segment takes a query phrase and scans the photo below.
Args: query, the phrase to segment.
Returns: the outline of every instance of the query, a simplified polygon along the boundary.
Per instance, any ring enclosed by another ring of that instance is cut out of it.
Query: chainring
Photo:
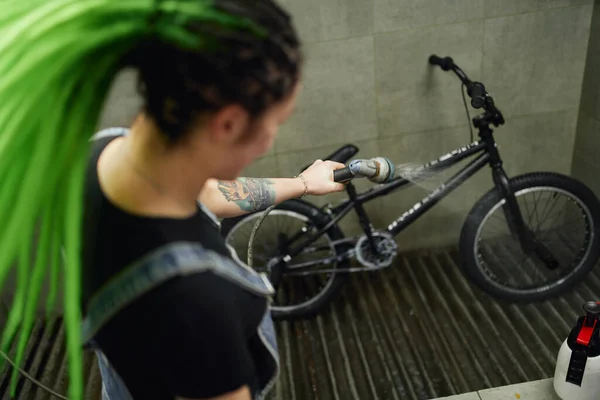
[[[366,267],[375,269],[388,267],[398,254],[397,250],[398,246],[393,236],[386,232],[380,231],[376,231],[371,234],[377,251],[375,252],[367,235],[362,236],[357,242],[355,248],[356,257],[360,264]]]

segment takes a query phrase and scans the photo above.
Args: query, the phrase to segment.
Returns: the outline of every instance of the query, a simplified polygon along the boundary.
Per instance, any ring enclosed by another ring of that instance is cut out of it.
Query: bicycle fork
[[[482,123],[486,118],[484,113],[483,117],[474,119],[474,123],[480,130],[480,136],[487,144],[487,151],[490,158],[490,166],[492,170],[492,176],[496,187],[505,201],[502,207],[512,237],[518,240],[523,251],[529,257],[535,255],[543,262],[548,269],[555,269],[560,265],[550,250],[536,238],[535,232],[531,230],[524,220],[514,192],[511,187],[510,182],[503,167],[503,163],[500,157],[498,149],[492,135],[493,131],[489,127],[487,123]]]
[[[524,253],[528,256],[536,256],[544,263],[547,268],[552,270],[557,268],[560,265],[550,250],[536,238],[536,233],[527,226],[524,220],[514,192],[511,187],[507,176],[503,168],[500,159],[492,167],[493,180],[496,186],[501,192],[502,197],[505,201],[502,207],[511,235],[518,240]]]

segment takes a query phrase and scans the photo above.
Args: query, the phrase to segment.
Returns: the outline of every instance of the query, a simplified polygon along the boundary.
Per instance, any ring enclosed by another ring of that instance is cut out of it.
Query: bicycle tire
[[[551,188],[571,196],[575,199],[589,211],[591,227],[586,234],[591,235],[587,249],[575,272],[570,272],[567,276],[549,284],[542,288],[518,291],[512,288],[502,286],[496,282],[492,282],[489,276],[483,269],[478,260],[477,249],[478,233],[488,214],[503,201],[501,193],[495,188],[487,192],[472,208],[462,228],[459,245],[459,251],[463,269],[467,278],[488,294],[505,301],[514,303],[543,301],[561,294],[567,291],[582,280],[594,267],[600,256],[600,202],[593,192],[581,182],[568,176],[550,172],[536,172],[518,176],[508,180],[514,193],[522,192],[528,189]]]
[[[302,303],[283,307],[274,305],[271,306],[271,313],[274,320],[286,320],[309,319],[315,317],[331,302],[348,279],[348,273],[335,273],[327,287],[315,296]],[[311,223],[318,227],[323,227],[331,220],[328,214],[323,211],[312,204],[303,200],[293,199],[279,204],[273,211],[282,210],[302,216]],[[229,236],[240,224],[249,223],[254,225],[255,221],[255,212],[238,217],[224,219],[221,224],[221,234],[227,242]],[[335,224],[324,233],[330,241],[336,241],[344,238],[344,234],[338,226]],[[335,264],[339,268],[348,268],[349,264],[349,260],[344,260]],[[344,251],[344,246],[338,245],[333,247],[333,252],[337,255]],[[261,227],[255,241],[259,242]],[[270,215],[265,218],[265,222],[269,219]],[[302,276],[297,279],[305,279]]]

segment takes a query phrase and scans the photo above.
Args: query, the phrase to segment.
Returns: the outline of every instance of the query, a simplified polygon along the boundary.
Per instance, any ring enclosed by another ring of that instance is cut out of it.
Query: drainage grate
[[[535,305],[503,304],[493,300],[468,283],[461,274],[455,252],[435,252],[406,255],[398,260],[395,266],[381,273],[354,276],[344,294],[330,309],[315,320],[280,324],[279,341],[284,371],[273,399],[428,399],[551,377],[554,372],[555,358],[561,343],[566,337],[586,300],[595,299],[600,287],[600,280],[596,272],[574,292],[561,298]]]
[[[37,380],[60,394],[65,394],[68,387],[64,324],[61,318],[56,318],[48,321],[39,322],[34,326],[31,337],[26,349],[26,356],[23,368]],[[93,354],[86,353],[84,360],[84,375],[86,383],[85,399],[100,399],[101,384],[99,372]],[[21,400],[53,400],[58,398],[44,391],[27,379],[20,377],[14,399]],[[9,399],[12,368],[8,364],[0,375],[0,399]],[[9,354],[15,355],[14,346]]]
[[[270,397],[274,400],[325,400],[374,399],[423,400],[521,382],[547,378],[553,375],[555,358],[560,345],[569,332],[585,301],[600,298],[600,275],[595,270],[583,284],[567,295],[545,303],[532,305],[505,304],[495,301],[465,281],[458,266],[457,255],[453,250],[406,254],[396,260],[396,264],[383,272],[368,274],[355,274],[337,301],[317,318],[310,321],[283,322],[277,325],[282,367],[280,378]],[[36,325],[28,347],[27,370],[39,380],[61,393],[66,392],[64,334],[61,319]],[[100,399],[100,378],[93,356],[88,354],[85,361],[87,384],[86,399]],[[38,400],[53,398],[22,379],[17,399]],[[8,380],[6,370],[0,377],[0,398],[8,398]]]

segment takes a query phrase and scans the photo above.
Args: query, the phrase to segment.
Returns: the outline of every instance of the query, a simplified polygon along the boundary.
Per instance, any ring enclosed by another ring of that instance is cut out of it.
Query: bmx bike
[[[535,172],[508,178],[491,128],[504,125],[504,117],[482,83],[470,80],[449,56],[442,58],[432,55],[428,62],[457,75],[470,98],[472,107],[484,111],[472,119],[473,126],[478,130],[478,140],[419,167],[408,180],[399,166],[385,181],[359,194],[351,179],[366,177],[358,166],[371,160],[354,160],[350,166],[335,172],[335,181],[347,181],[346,191],[349,198],[337,205],[320,208],[304,200],[294,199],[282,202],[265,217],[254,247],[253,264],[257,270],[268,274],[277,291],[271,306],[273,319],[282,320],[313,317],[330,302],[352,273],[379,270],[390,266],[399,251],[394,237],[417,220],[448,194],[487,165],[491,171],[493,187],[476,202],[463,225],[459,241],[459,251],[463,272],[468,279],[490,295],[511,302],[541,301],[561,294],[584,278],[600,257],[600,202],[591,190],[577,179],[553,172]],[[383,229],[374,228],[363,206],[367,202],[412,185],[421,173],[436,174],[468,158],[474,158],[449,179]],[[241,256],[247,253],[250,233],[261,212],[222,220],[222,236]],[[346,238],[337,223],[354,209],[364,233],[356,237]],[[350,143],[323,159],[347,163],[359,150]],[[498,259],[496,250],[501,248],[514,256],[510,259]]]

